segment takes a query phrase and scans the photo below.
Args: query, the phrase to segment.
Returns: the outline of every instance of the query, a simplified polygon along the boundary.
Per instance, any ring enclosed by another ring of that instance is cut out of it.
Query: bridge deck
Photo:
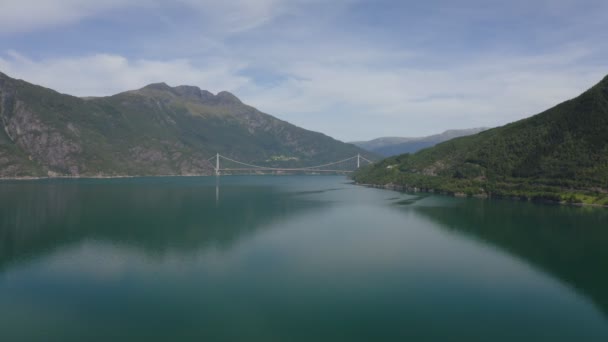
[[[354,171],[344,170],[317,170],[309,169],[287,168],[281,168],[283,169],[275,168],[225,168],[223,169],[219,169],[220,172],[225,171],[229,171],[227,172],[234,171],[244,172],[265,171],[290,172],[310,172],[315,173],[313,172],[336,173],[351,173]]]
[[[294,172],[317,173],[350,173],[354,172],[353,170],[333,169],[323,169],[321,168],[334,167],[334,168],[339,164],[351,161],[356,161],[356,168],[359,169],[361,160],[371,164],[373,162],[363,157],[359,154],[355,156],[338,161],[319,165],[297,168],[285,168],[267,167],[246,163],[223,156],[217,153],[215,157],[208,158],[208,162],[215,158],[215,169],[217,176],[222,172]],[[226,168],[222,168],[220,164],[220,159],[234,163],[242,167]]]

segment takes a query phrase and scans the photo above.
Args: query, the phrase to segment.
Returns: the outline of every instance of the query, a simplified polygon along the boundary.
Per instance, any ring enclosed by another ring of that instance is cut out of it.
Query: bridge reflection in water
[[[298,168],[281,168],[261,166],[242,162],[234,159],[223,156],[218,153],[213,157],[208,159],[208,161],[215,159],[215,166],[214,168],[216,176],[220,176],[224,172],[232,174],[272,173],[278,174],[285,173],[292,173],[343,174],[352,173],[354,170],[347,169],[349,167],[357,169],[361,167],[361,163],[373,164],[374,162],[358,154],[349,158],[329,163],[314,166]],[[215,198],[216,206],[219,206],[220,192],[220,183],[218,178],[215,185]],[[235,167],[221,167],[221,159],[238,165]],[[344,168],[337,168],[341,166]]]

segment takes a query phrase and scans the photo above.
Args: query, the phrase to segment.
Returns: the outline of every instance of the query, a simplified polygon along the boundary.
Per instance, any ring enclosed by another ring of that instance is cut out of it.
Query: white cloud
[[[9,51],[4,58],[0,54],[0,70],[14,77],[22,78],[27,81],[49,87],[61,92],[79,96],[93,96],[112,95],[119,92],[139,88],[149,83],[164,82],[173,85],[187,84],[198,85],[215,92],[226,89],[238,89],[245,86],[248,80],[236,74],[240,64],[221,61],[209,64],[205,69],[195,68],[188,59],[165,60],[129,60],[123,56],[111,54],[98,54],[80,57],[62,58],[34,61],[13,51]]]
[[[248,30],[264,24],[286,10],[286,2],[282,0],[239,0],[227,1],[205,0],[178,0],[182,3],[200,12],[207,21],[212,23],[206,26],[218,28],[228,32],[238,32]]]
[[[367,65],[368,61],[392,59],[390,55],[374,54],[357,63],[322,62],[311,58],[311,62],[284,61],[279,69],[289,77],[273,87],[260,84],[241,73],[250,63],[236,59],[210,59],[202,66],[186,59],[162,60],[131,60],[119,55],[103,54],[68,58],[33,60],[13,51],[0,56],[0,71],[63,92],[79,96],[108,95],[127,90],[139,88],[149,83],[164,81],[171,85],[190,84],[215,92],[228,89],[248,103],[262,110],[306,128],[320,131],[344,140],[355,140],[390,135],[424,135],[438,132],[445,129],[500,125],[532,115],[579,94],[599,80],[605,72],[601,68],[576,62],[593,52],[572,48],[555,54],[512,58],[493,56],[479,59],[466,64],[431,68],[396,67],[392,68],[372,68]]]
[[[417,136],[436,133],[446,129],[502,125],[540,112],[577,95],[599,81],[606,71],[601,66],[581,64],[578,59],[586,57],[590,52],[569,50],[545,55],[513,58],[497,56],[473,60],[468,63],[425,68],[413,67],[371,68],[366,65],[340,65],[317,63],[288,65],[285,70],[294,77],[276,87],[268,89],[243,89],[244,99],[271,113],[283,114],[286,119],[305,127],[320,130],[346,140],[353,140],[381,136],[404,135]]]
[[[144,8],[155,9],[162,13],[163,8],[185,7],[201,16],[200,22],[205,24],[205,26],[216,31],[225,33],[245,31],[261,25],[279,15],[295,4],[301,1],[289,2],[285,0],[239,0],[227,1],[205,0],[178,0],[171,2],[160,0],[105,0],[101,1],[81,0],[0,0],[0,33],[21,32],[33,31],[51,27],[72,24],[90,18],[102,15],[113,10],[122,10],[130,8]]]
[[[122,0],[107,0],[101,1],[79,0],[2,0],[0,3],[0,32],[29,31],[44,28],[49,26],[69,24],[108,10],[130,6],[142,2],[138,0],[130,2],[126,2]]]

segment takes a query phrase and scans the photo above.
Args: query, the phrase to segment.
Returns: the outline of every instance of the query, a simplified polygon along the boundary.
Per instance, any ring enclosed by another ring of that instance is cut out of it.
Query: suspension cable
[[[375,163],[374,162],[369,160],[362,156],[360,156],[360,158],[366,161],[371,164]]]
[[[260,168],[268,170],[284,170],[285,168],[268,167],[251,164],[246,163],[242,162],[226,157],[222,155],[218,155],[222,158],[229,161],[246,166],[256,168]],[[330,163],[314,166],[300,168],[294,169],[292,170],[312,170],[341,163],[357,158],[357,156],[354,156],[349,158],[342,160]]]

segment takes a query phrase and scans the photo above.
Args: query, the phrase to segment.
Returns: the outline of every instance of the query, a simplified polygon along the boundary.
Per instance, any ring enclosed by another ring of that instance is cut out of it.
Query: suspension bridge
[[[358,154],[349,158],[325,164],[295,168],[287,168],[263,166],[242,162],[222,155],[218,153],[215,156],[208,159],[210,162],[215,159],[215,165],[214,169],[217,176],[223,173],[233,174],[238,173],[251,173],[270,172],[277,173],[296,172],[319,173],[351,173],[353,168],[357,169],[361,167],[363,163],[372,164],[372,161]]]

